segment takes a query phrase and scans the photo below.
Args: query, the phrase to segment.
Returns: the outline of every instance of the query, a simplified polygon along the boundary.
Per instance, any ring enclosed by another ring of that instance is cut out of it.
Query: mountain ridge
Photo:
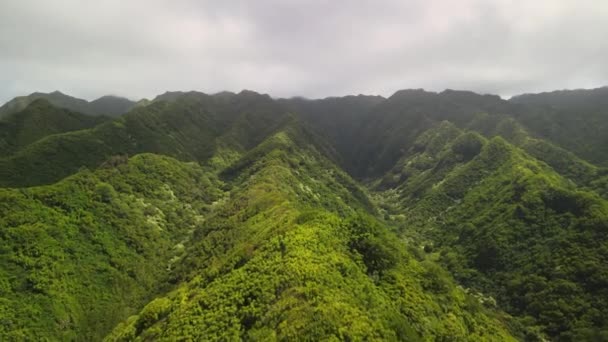
[[[25,96],[16,97],[8,101],[0,107],[0,119],[22,110],[37,99],[45,99],[56,106],[84,114],[89,115],[95,115],[118,116],[125,113],[134,107],[136,103],[132,101],[122,97],[111,95],[106,95],[92,101],[88,101],[67,95],[59,91],[54,91],[50,93],[35,92],[29,95]]]
[[[317,340],[437,340],[455,338],[473,341],[517,340],[528,341],[605,340],[608,335],[607,250],[608,210],[608,161],[601,144],[608,120],[602,105],[558,109],[504,100],[496,96],[463,91],[428,92],[420,89],[399,91],[389,98],[359,95],[312,100],[299,98],[277,99],[251,91],[235,93],[167,92],[121,116],[91,123],[92,117],[59,108],[48,101],[38,100],[8,119],[24,121],[2,136],[10,148],[0,150],[0,261],[0,312],[9,319],[0,328],[0,337],[11,339],[92,340],[143,340],[208,339],[293,340],[302,336]],[[83,272],[74,272],[77,259]],[[110,318],[103,316],[109,310],[117,314]]]

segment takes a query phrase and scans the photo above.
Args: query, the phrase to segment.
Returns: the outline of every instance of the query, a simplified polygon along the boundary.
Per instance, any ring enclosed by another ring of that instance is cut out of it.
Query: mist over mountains
[[[360,95],[319,99],[277,98],[251,91],[235,93],[167,92],[149,100],[134,101],[109,95],[90,102],[57,92],[18,97],[0,106],[0,340],[148,341],[153,340],[225,340],[596,341],[608,339],[608,88],[518,95],[508,99],[466,91],[429,92],[421,89],[400,90],[389,97]]]

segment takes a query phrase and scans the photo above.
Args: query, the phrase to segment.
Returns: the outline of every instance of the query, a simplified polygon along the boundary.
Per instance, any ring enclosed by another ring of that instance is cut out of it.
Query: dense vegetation
[[[575,187],[575,183],[561,176],[549,167],[497,136],[489,141],[476,133],[462,132],[449,123],[444,124],[420,137],[415,146],[416,152],[403,160],[379,186],[392,189],[385,192],[386,207],[395,214],[403,233],[433,246],[438,258],[463,285],[495,297],[502,308],[518,317],[528,328],[529,337],[537,336],[537,330],[562,340],[600,340],[608,338],[605,318],[608,311],[606,287],[608,280],[607,254],[605,233],[608,228],[608,203],[595,192]]]
[[[353,96],[320,100],[274,99],[249,91],[208,95],[196,92],[169,92],[133,105],[104,97],[99,102],[127,113],[116,118],[83,115],[51,101],[30,101],[0,121],[0,187],[0,299],[0,340],[77,340],[81,341],[180,340],[319,340],[494,341],[513,340],[608,341],[608,178],[605,131],[608,126],[608,108],[599,90],[520,96],[507,102],[495,96],[456,91],[433,93],[420,90],[402,90],[391,97]]]
[[[608,128],[608,123],[606,119],[608,115],[608,87],[589,90],[567,91],[559,91],[548,93],[530,94],[514,97],[511,101],[515,103],[527,105],[525,115],[517,115],[518,119],[536,134],[543,138],[548,139],[587,160],[602,166],[608,166],[608,136],[606,132]]]
[[[313,340],[406,340],[463,338],[485,340],[512,340],[496,313],[486,309],[454,284],[450,277],[433,262],[418,262],[389,230],[365,211],[369,204],[360,202],[352,193],[362,191],[345,175],[319,154],[313,146],[298,146],[298,130],[292,127],[275,135],[251,152],[256,157],[252,163],[248,154],[235,164],[240,166],[222,174],[235,182],[227,199],[195,234],[181,265],[183,272],[176,289],[152,301],[138,314],[117,327],[107,340],[172,340],[176,339],[205,340],[292,340],[304,337]]]
[[[40,99],[35,101],[22,111],[10,115],[3,119],[0,119],[0,156],[6,156],[14,153],[20,150],[21,148],[31,144],[47,136],[55,134],[91,128],[107,120],[107,118],[102,116],[88,116],[75,112],[55,107],[45,100]]]
[[[221,197],[218,180],[210,179],[198,166],[179,163],[170,158],[143,154],[129,159],[117,157],[112,160],[113,166],[104,167],[94,172],[84,170],[54,185],[27,189],[5,189],[0,192],[1,279],[0,334],[3,340],[98,340],[122,318],[134,312],[153,296],[167,287],[172,263],[183,254],[183,247],[214,201]]]
[[[159,101],[136,109],[112,121],[106,122],[93,128],[48,136],[22,148],[18,153],[5,157],[0,156],[0,185],[9,186],[21,186],[47,184],[58,180],[75,172],[82,166],[93,168],[98,166],[110,157],[116,155],[131,155],[148,152],[172,156],[185,161],[203,161],[213,156],[217,149],[228,148],[237,153],[254,146],[282,122],[289,119],[288,115],[268,97],[248,92],[218,96],[213,96],[192,92],[182,96],[179,101]]]

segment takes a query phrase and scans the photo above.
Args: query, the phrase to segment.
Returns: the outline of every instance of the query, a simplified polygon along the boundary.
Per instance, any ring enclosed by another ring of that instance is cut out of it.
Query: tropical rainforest
[[[389,97],[357,95],[314,100],[302,98],[279,99],[251,91],[236,93],[167,92],[151,100],[132,101],[111,95],[89,102],[57,92],[17,97],[0,108],[0,341],[582,341],[608,341],[608,88],[519,95],[508,99],[465,91],[402,90]]]

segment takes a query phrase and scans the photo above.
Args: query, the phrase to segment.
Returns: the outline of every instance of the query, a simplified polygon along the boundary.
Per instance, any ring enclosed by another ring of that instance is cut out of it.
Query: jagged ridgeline
[[[10,101],[0,107],[0,118],[6,117],[23,110],[32,103],[41,99],[45,100],[57,107],[66,109],[92,116],[104,115],[107,116],[118,116],[125,113],[139,104],[125,98],[109,95],[101,97],[91,102],[64,94],[58,91],[50,93],[42,93],[38,92],[25,96],[17,97]]]
[[[388,99],[375,96],[352,96],[320,100],[276,99],[249,91],[213,94],[172,92],[136,104],[105,98],[106,113],[92,113],[48,99],[16,99],[0,123],[0,274],[0,340],[114,341],[151,340],[303,340],[502,341],[517,340],[608,341],[608,176],[602,130],[608,124],[608,110],[599,91],[527,95],[509,100],[457,91],[434,93],[417,90],[400,91]],[[586,131],[588,120],[594,122],[592,134]],[[54,98],[79,100],[52,92]],[[572,126],[566,139],[563,126]]]

